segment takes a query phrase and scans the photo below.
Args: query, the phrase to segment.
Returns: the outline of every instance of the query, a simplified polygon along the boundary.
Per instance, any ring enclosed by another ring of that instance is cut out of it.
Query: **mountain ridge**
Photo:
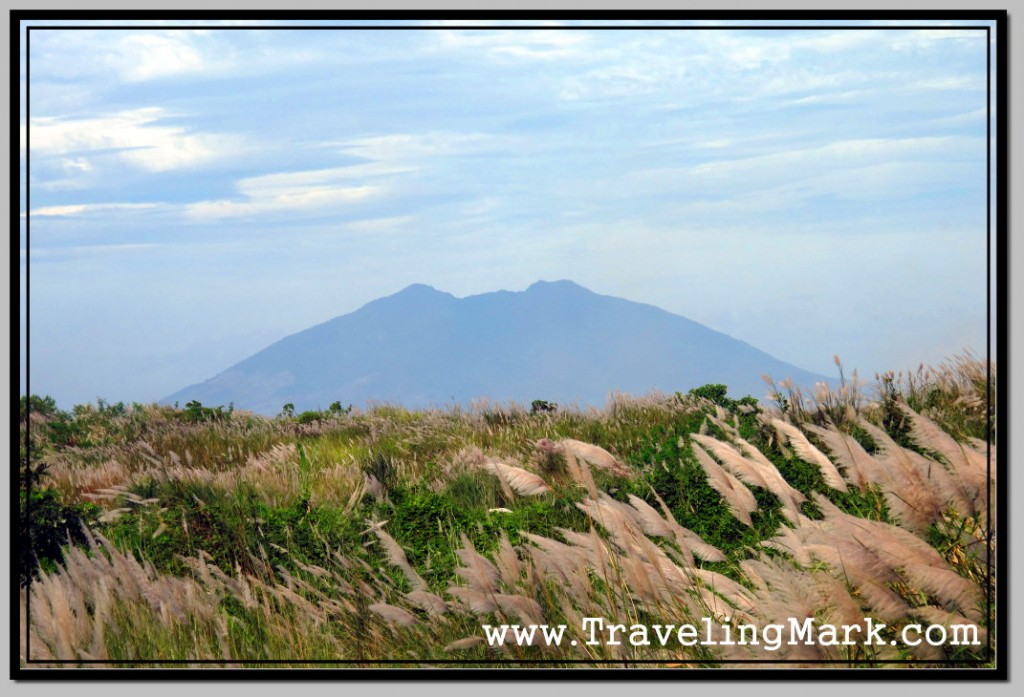
[[[335,401],[363,406],[370,403],[396,403],[411,408],[440,407],[480,400],[527,403],[534,399],[601,406],[612,392],[684,391],[708,383],[726,383],[734,396],[764,397],[763,373],[805,385],[831,380],[775,358],[749,344],[653,305],[595,293],[567,279],[535,282],[523,291],[496,291],[459,298],[420,282],[369,302],[358,309],[284,337],[207,380],[189,386],[166,397],[162,403],[200,401],[206,404],[228,404],[266,414],[276,413],[287,402],[299,410],[322,408]]]

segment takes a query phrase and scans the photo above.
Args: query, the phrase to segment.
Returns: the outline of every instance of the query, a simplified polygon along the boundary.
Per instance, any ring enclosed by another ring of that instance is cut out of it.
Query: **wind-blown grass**
[[[518,405],[482,404],[467,410],[409,412],[392,406],[325,414],[320,419],[264,418],[233,411],[207,421],[187,421],[176,410],[146,405],[106,414],[84,410],[55,431],[48,416],[32,424],[32,455],[49,466],[44,480],[67,505],[89,501],[100,508],[83,545],[68,547],[22,591],[22,621],[32,637],[21,658],[84,660],[260,660],[408,661],[410,666],[463,657],[497,666],[526,666],[529,661],[604,660],[618,666],[659,659],[669,665],[725,665],[731,660],[844,661],[853,666],[886,666],[886,661],[967,659],[990,665],[993,634],[993,482],[986,479],[995,445],[977,401],[986,371],[964,358],[953,364],[901,382],[882,377],[872,399],[861,384],[807,399],[791,388],[774,407],[682,395],[615,396],[604,409],[531,413]],[[635,646],[624,643],[487,646],[482,624],[566,624],[578,639],[583,617],[602,617],[627,626],[714,620],[715,636],[743,623],[761,627],[793,617],[853,625],[879,620],[895,631],[910,623],[976,626],[982,646],[804,645]]]

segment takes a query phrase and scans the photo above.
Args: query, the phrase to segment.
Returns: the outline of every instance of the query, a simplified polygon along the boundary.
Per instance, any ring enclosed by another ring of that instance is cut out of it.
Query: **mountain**
[[[713,382],[729,385],[729,395],[764,397],[767,391],[760,375],[768,373],[778,380],[789,377],[801,386],[830,380],[779,360],[739,340],[653,306],[597,294],[570,281],[538,282],[522,292],[498,291],[460,299],[419,283],[356,310],[282,339],[210,379],[167,396],[163,403],[199,401],[207,405],[233,405],[260,413],[275,414],[288,402],[298,410],[325,408],[334,401],[363,407],[368,401],[400,404],[412,408],[464,404],[479,398],[528,404],[535,399],[602,406],[612,390],[640,395],[655,390],[671,393]]]

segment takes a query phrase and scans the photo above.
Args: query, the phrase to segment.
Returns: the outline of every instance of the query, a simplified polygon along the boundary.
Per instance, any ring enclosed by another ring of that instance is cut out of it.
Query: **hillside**
[[[534,399],[602,406],[612,391],[641,394],[657,390],[672,392],[710,383],[727,384],[734,395],[764,396],[763,374],[808,385],[828,379],[779,360],[748,344],[657,307],[593,293],[570,281],[538,282],[521,292],[499,291],[460,299],[420,283],[372,302],[358,310],[284,338],[208,380],[171,394],[163,402],[229,404],[269,415],[289,402],[299,410],[323,408],[335,401],[362,406],[370,402],[396,403],[411,408],[470,403],[474,399],[528,403]]]

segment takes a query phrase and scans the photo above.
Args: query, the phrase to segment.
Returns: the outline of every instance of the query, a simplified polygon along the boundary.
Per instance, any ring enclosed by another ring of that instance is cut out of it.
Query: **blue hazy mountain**
[[[460,298],[419,283],[344,315],[284,338],[204,382],[185,388],[165,398],[164,403],[200,401],[205,405],[228,405],[272,415],[288,402],[298,410],[325,408],[334,401],[361,406],[377,401],[415,408],[469,403],[476,399],[527,404],[536,398],[566,404],[603,406],[612,390],[638,395],[657,390],[671,393],[710,383],[727,384],[730,395],[764,397],[768,389],[760,376],[767,373],[777,380],[789,377],[802,386],[830,380],[774,358],[748,344],[657,307],[593,293],[570,281],[538,282],[521,292],[501,291]]]

